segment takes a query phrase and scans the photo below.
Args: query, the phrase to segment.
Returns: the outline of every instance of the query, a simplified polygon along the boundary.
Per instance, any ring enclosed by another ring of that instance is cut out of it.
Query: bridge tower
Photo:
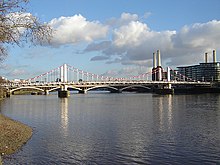
[[[67,64],[63,64],[60,68],[60,78],[61,82],[67,82],[68,81],[67,78]]]
[[[68,82],[67,71],[67,64],[63,64],[60,68],[60,80],[62,83],[66,83]],[[63,98],[69,97],[70,93],[68,90],[66,85],[64,84],[58,92],[58,97]]]

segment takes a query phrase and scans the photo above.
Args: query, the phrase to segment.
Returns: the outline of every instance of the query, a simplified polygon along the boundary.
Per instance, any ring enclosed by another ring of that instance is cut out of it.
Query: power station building
[[[153,53],[153,62],[152,77],[152,81],[162,81],[163,79],[163,70],[161,65],[161,61],[160,50],[157,50],[157,53]]]
[[[205,53],[205,62],[198,65],[184,66],[176,67],[178,68],[177,73],[177,78],[175,79],[182,81],[193,81],[191,80],[198,81],[215,82],[220,82],[220,62],[217,62],[216,59],[216,50],[213,50],[213,54],[212,55],[213,59],[212,62],[208,62],[208,53]]]

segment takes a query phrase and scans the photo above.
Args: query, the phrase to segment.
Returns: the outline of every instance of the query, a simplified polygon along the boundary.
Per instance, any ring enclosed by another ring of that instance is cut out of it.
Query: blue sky
[[[220,0],[186,0],[182,1],[174,0],[64,0],[60,1],[56,0],[31,0],[27,7],[27,11],[41,19],[41,21],[48,23],[57,31],[50,45],[36,46],[32,46],[25,44],[21,47],[13,46],[9,46],[9,55],[5,61],[1,64],[0,74],[10,79],[18,78],[25,79],[33,77],[57,67],[65,63],[88,72],[103,75],[122,77],[139,74],[149,71],[152,66],[152,53],[158,49],[161,49],[162,63],[163,67],[169,66],[175,68],[176,66],[185,65],[197,64],[204,61],[204,53],[208,51],[210,55],[213,48],[217,50],[217,59],[219,59],[218,54],[220,51]]]

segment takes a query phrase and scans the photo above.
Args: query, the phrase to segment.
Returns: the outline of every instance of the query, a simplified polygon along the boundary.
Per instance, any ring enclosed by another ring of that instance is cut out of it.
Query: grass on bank
[[[24,144],[29,140],[32,135],[32,128],[29,127],[17,121],[15,121],[6,117],[1,114],[0,115],[0,155],[11,154],[15,152]]]

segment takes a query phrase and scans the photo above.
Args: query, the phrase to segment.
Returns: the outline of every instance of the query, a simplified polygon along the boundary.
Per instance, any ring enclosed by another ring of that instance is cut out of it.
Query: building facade
[[[205,53],[205,62],[198,65],[186,66],[177,67],[178,69],[178,74],[177,78],[178,80],[187,81],[198,81],[215,82],[220,82],[220,62],[216,62],[216,52],[217,51],[213,50],[213,60],[212,62],[208,62],[207,59],[207,53]]]

